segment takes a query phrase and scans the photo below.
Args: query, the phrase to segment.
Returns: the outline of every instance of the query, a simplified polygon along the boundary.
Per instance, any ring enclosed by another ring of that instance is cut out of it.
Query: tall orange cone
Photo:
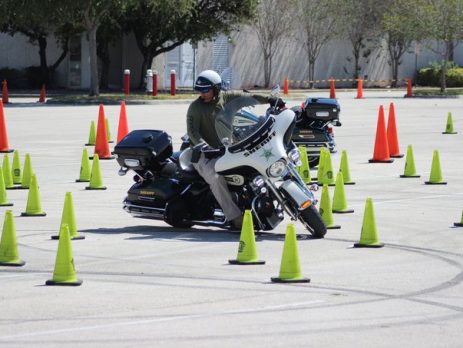
[[[126,111],[126,105],[124,99],[121,103],[119,119],[118,128],[117,139],[117,143],[118,143],[127,135],[129,131],[128,127]]]
[[[7,81],[5,80],[3,80],[2,83],[2,102],[5,104],[9,103],[9,98],[7,85]]]
[[[356,99],[362,99],[363,97],[363,80],[360,78],[358,78],[357,81],[357,94]]]
[[[278,277],[272,277],[271,280],[273,282],[284,283],[295,283],[310,282],[310,279],[303,277],[301,273],[297,244],[297,240],[295,231],[294,224],[290,223],[287,226],[281,261],[280,271]]]
[[[88,142],[84,145],[89,146],[94,146],[96,142],[96,136],[95,123],[92,119],[91,122],[90,128]]]
[[[245,210],[241,231],[238,251],[237,258],[229,261],[230,264],[248,265],[257,264],[265,264],[265,261],[259,260],[257,256],[255,238],[253,221],[252,214],[250,210]]]
[[[4,102],[0,101],[0,152],[2,153],[6,153],[13,152],[13,149],[10,149],[8,143],[8,137],[6,128],[4,112],[3,103]]]
[[[0,244],[0,266],[22,266],[26,263],[24,261],[20,260],[17,248],[16,233],[14,223],[13,214],[11,210],[7,210],[5,214],[5,218],[3,228]]]
[[[13,206],[13,203],[8,202],[7,192],[6,192],[4,180],[3,175],[3,171],[1,167],[0,170],[0,206]]]
[[[385,245],[378,240],[377,231],[374,212],[372,199],[367,197],[365,208],[361,233],[360,241],[354,244],[354,247],[358,248],[362,247],[379,248]]]
[[[89,186],[86,187],[86,190],[106,190],[106,188],[103,184],[100,166],[99,163],[99,158],[97,154],[96,153],[93,159],[91,174]]]
[[[104,113],[104,108],[101,103],[99,106],[99,113],[97,129],[96,137],[96,141],[94,151],[95,154],[98,154],[99,159],[111,159],[116,158],[111,155],[109,148],[107,133],[106,128],[106,121]]]
[[[37,182],[36,176],[34,173],[31,177],[29,192],[27,201],[26,210],[25,212],[21,213],[21,216],[46,216],[46,213],[42,211],[39,193],[39,190]]]
[[[396,123],[395,114],[395,110],[393,102],[391,102],[390,105],[388,117],[387,132],[388,145],[389,149],[390,157],[396,158],[400,158],[404,156],[405,155],[400,153],[398,139]]]
[[[373,158],[368,161],[371,163],[390,163],[394,161],[394,160],[390,158],[388,142],[385,123],[384,110],[383,105],[380,104],[378,117],[376,134],[374,150]]]
[[[38,102],[41,103],[45,103],[46,101],[46,95],[45,84],[43,84],[40,91],[39,100]]]
[[[335,81],[332,77],[329,81],[330,85],[330,94],[329,98],[335,99],[336,98],[335,89]]]
[[[54,270],[53,274],[52,279],[46,281],[45,285],[55,285],[74,286],[78,286],[82,284],[82,281],[78,279],[76,274],[73,254],[69,229],[67,224],[61,225],[60,234]]]
[[[68,226],[71,239],[74,240],[78,240],[85,239],[85,236],[79,235],[77,229],[73,203],[72,196],[72,192],[66,192],[62,215],[60,226],[65,224]],[[50,237],[52,239],[59,239],[59,235]],[[61,226],[60,229],[61,231]]]

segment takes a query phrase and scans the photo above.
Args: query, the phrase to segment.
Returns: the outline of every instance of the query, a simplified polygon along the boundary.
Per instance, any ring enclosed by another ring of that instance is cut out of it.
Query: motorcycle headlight
[[[286,174],[287,170],[286,162],[284,159],[280,159],[272,164],[267,170],[268,175],[272,177],[280,177]]]
[[[302,165],[302,163],[300,159],[301,157],[301,155],[298,149],[294,148],[288,154],[289,159],[298,167]]]

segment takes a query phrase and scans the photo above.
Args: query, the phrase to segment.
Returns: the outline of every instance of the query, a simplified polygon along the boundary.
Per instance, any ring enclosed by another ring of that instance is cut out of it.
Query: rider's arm
[[[200,124],[199,115],[196,110],[197,109],[194,104],[191,104],[187,112],[187,133],[189,137],[190,141],[190,145],[193,146],[201,142],[201,137],[199,128]]]

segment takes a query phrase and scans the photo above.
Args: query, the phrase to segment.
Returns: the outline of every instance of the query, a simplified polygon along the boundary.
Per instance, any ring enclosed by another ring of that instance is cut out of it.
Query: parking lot
[[[346,199],[353,214],[334,214],[334,220],[342,228],[328,231],[325,239],[310,239],[299,222],[295,222],[301,271],[312,282],[303,284],[274,284],[269,279],[279,274],[286,222],[275,231],[257,234],[257,253],[266,265],[239,266],[227,264],[237,253],[240,234],[212,228],[177,229],[159,221],[136,219],[123,211],[121,203],[132,181],[132,175],[119,176],[116,160],[100,161],[102,179],[108,190],[84,190],[88,183],[78,183],[82,152],[89,137],[90,122],[98,117],[98,105],[38,105],[35,101],[11,98],[4,110],[10,148],[18,150],[23,164],[24,154],[29,153],[39,186],[40,200],[45,217],[22,217],[28,197],[28,190],[6,190],[14,207],[0,207],[1,224],[7,208],[13,210],[19,255],[27,263],[22,267],[0,267],[0,346],[11,347],[299,347],[461,347],[463,318],[463,227],[452,226],[463,218],[463,99],[403,98],[404,91],[364,91],[365,99],[355,99],[355,92],[338,92],[342,126],[334,129],[339,152],[332,155],[334,170],[338,170],[342,150],[346,150],[352,179],[357,184],[345,186]],[[78,231],[86,239],[72,241],[75,270],[83,285],[76,287],[44,286],[53,275],[58,242],[50,237],[58,233],[66,191],[72,193]],[[127,105],[128,129],[164,129],[171,135],[177,150],[186,130],[185,119],[188,101]],[[373,154],[379,105],[384,105],[386,113],[394,102],[400,150],[405,154],[410,143],[413,147],[415,165],[420,178],[399,178],[404,171],[405,157],[396,159],[391,163],[367,163]],[[360,239],[366,198],[372,198],[377,231],[384,248],[352,248]],[[429,178],[434,149],[439,151],[441,171],[447,185],[424,185]],[[120,105],[104,105],[112,136],[116,139]],[[448,112],[452,113],[454,127],[458,134],[444,134]],[[299,105],[305,98],[288,98],[288,105]],[[327,91],[309,95],[326,97]]]

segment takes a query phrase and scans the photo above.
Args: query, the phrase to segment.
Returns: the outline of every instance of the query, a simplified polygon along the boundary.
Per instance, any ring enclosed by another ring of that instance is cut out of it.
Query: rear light
[[[334,131],[333,127],[329,126],[327,128],[328,135],[329,133],[330,135],[334,133]]]

